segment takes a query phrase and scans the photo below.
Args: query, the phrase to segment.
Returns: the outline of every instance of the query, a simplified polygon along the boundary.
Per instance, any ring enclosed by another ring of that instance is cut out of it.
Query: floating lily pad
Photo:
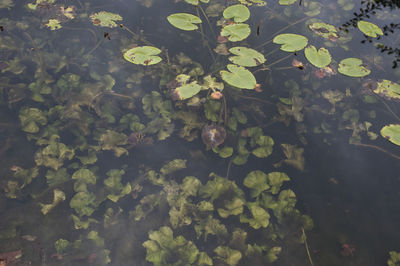
[[[363,66],[362,64],[362,60],[361,60],[357,58],[347,58],[342,60],[339,64],[339,66],[338,70],[341,74],[346,75],[352,77],[363,77],[368,75],[371,71]]]
[[[313,23],[308,26],[314,33],[323,37],[324,38],[328,39],[331,37],[337,38],[340,36],[338,36],[336,27],[330,24],[325,23],[321,22],[315,22],[317,23]]]
[[[233,5],[228,7],[223,11],[223,15],[225,19],[229,19],[233,18],[236,23],[239,23],[244,22],[249,19],[250,15],[250,11],[249,10],[246,6],[239,4],[235,5]]]
[[[384,126],[381,130],[380,132],[383,137],[387,139],[391,142],[399,146],[400,146],[400,124],[389,124],[391,125]]]
[[[249,6],[253,5],[253,4],[257,6],[265,6],[266,4],[267,3],[263,0],[238,0],[241,4]]]
[[[294,4],[297,0],[279,0],[279,4],[282,5],[290,5]]]
[[[358,29],[366,35],[370,37],[376,37],[379,35],[383,35],[383,32],[380,27],[370,22],[362,21],[358,21],[357,25]]]
[[[49,30],[56,30],[62,28],[62,27],[59,20],[57,19],[49,19],[48,23],[44,25],[47,26],[49,28],[51,29]]]
[[[174,91],[174,95],[175,93],[179,98],[180,100],[184,100],[190,98],[195,95],[201,90],[201,86],[195,81],[192,82],[176,88]]]
[[[280,49],[287,52],[294,52],[302,50],[306,46],[308,42],[307,38],[301,35],[295,34],[281,34],[277,36],[273,39],[274,43],[282,45]]]
[[[309,45],[309,46],[305,48],[304,52],[307,59],[310,63],[319,68],[321,68],[325,67],[330,64],[331,60],[331,56],[329,52],[326,48],[322,47],[317,51],[316,47],[312,45]]]
[[[99,26],[113,28],[118,26],[119,25],[115,22],[117,21],[121,21],[122,19],[122,17],[120,15],[109,12],[103,11],[92,14],[90,17],[91,20],[94,25]]]
[[[376,93],[385,97],[394,99],[399,100],[400,100],[400,84],[387,80],[383,80],[377,83],[377,88],[373,91]]]
[[[185,0],[185,2],[193,5],[198,6],[199,2],[199,0],[189,0]],[[209,3],[209,0],[200,0],[201,2],[205,3]]]
[[[255,50],[250,48],[242,47],[234,47],[230,49],[228,51],[237,56],[232,56],[228,58],[231,62],[241,66],[250,67],[257,66],[264,63],[266,60],[264,56],[262,54]]]
[[[241,41],[247,38],[250,34],[251,30],[248,24],[238,23],[234,24],[228,25],[222,28],[220,36],[229,36],[227,40],[234,42]]]
[[[187,13],[176,13],[168,16],[167,19],[170,23],[170,24],[179,29],[183,30],[190,31],[198,29],[198,27],[196,24],[202,23],[202,20],[198,17],[194,15]]]
[[[254,89],[256,85],[256,80],[252,73],[248,70],[243,67],[231,64],[228,64],[227,67],[230,72],[224,70],[220,71],[220,74],[223,80],[232,86],[243,89]]]
[[[155,47],[149,46],[140,46],[142,47],[137,47],[130,49],[123,54],[125,60],[135,64],[139,64],[148,66],[149,65],[153,65],[159,63],[162,59],[158,56],[157,55],[162,52],[161,51],[161,50]]]

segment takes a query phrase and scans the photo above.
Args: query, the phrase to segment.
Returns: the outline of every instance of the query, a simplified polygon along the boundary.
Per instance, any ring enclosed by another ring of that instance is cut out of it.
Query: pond
[[[0,0],[0,265],[297,265],[400,265],[400,109],[399,27],[400,5],[397,1],[362,0],[140,0],[132,1],[38,0],[24,1]]]

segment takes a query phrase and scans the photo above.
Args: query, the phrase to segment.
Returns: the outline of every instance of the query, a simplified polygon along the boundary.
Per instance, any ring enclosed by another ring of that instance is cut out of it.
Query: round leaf
[[[282,5],[290,5],[294,4],[297,0],[279,0],[279,4]]]
[[[306,57],[309,62],[315,66],[319,68],[321,68],[325,67],[330,64],[331,60],[331,56],[329,52],[326,48],[322,47],[317,51],[316,47],[312,45],[309,45],[304,51]]]
[[[381,135],[385,138],[389,140],[391,142],[399,146],[400,146],[400,124],[391,124],[386,126],[381,129]]]
[[[199,2],[199,0],[189,0],[185,0],[185,2],[193,5],[198,6]],[[208,3],[210,1],[208,0],[200,0],[200,1],[204,3]]]
[[[118,26],[116,22],[122,20],[122,18],[120,15],[109,12],[103,11],[99,12],[98,12],[91,15],[90,18],[93,24],[97,26],[108,27],[113,28]]]
[[[366,35],[370,37],[376,37],[379,35],[383,35],[383,33],[380,27],[372,23],[364,21],[358,21],[357,25],[358,29]]]
[[[369,74],[370,74],[371,71],[363,66],[362,64],[362,60],[361,60],[357,58],[347,58],[342,60],[339,64],[339,66],[338,70],[341,74],[346,75],[352,77],[363,77]]]
[[[231,52],[231,53],[237,55],[235,56],[228,57],[231,62],[241,66],[250,67],[257,66],[264,63],[266,60],[264,56],[262,54],[255,50],[250,48],[242,47],[234,47],[228,50]]]
[[[223,15],[225,19],[229,19],[233,18],[236,23],[244,22],[244,21],[248,20],[250,16],[250,12],[248,8],[246,6],[239,4],[235,5],[233,5],[228,7],[223,11]]]
[[[176,14],[168,15],[167,20],[175,27],[182,30],[190,31],[198,29],[198,26],[194,24],[197,24],[202,23],[201,19],[198,17],[194,15],[187,13],[174,13]]]
[[[149,46],[140,46],[142,47],[137,47],[130,49],[124,53],[124,59],[130,62],[135,64],[148,65],[153,65],[158,63],[162,60],[159,56],[155,56],[162,52],[161,51],[161,50],[155,47]]]
[[[243,67],[231,64],[227,64],[229,65],[227,67],[230,72],[224,70],[220,71],[220,74],[223,80],[232,86],[243,89],[254,89],[256,85],[256,80],[252,73],[248,70]]]
[[[376,93],[385,97],[395,99],[400,100],[400,85],[397,83],[387,80],[383,80],[377,83],[377,88],[373,91]]]
[[[201,86],[195,82],[191,82],[193,83],[186,84],[182,86],[178,87],[174,90],[173,94],[178,96],[180,100],[184,100],[190,98],[195,95],[201,90]]]
[[[240,23],[236,23],[238,24],[234,24],[228,25],[222,28],[220,36],[229,36],[228,39],[230,41],[235,42],[240,41],[245,39],[249,36],[251,31],[249,25]]]
[[[282,44],[281,48],[280,49],[284,51],[290,52],[294,52],[302,50],[306,46],[308,42],[307,38],[301,35],[295,34],[280,34],[273,39],[273,42],[277,44]]]

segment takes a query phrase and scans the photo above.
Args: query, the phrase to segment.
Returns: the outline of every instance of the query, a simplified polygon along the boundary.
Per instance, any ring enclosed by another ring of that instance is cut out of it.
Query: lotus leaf
[[[390,258],[388,259],[387,264],[389,266],[396,266],[400,265],[400,252],[392,251],[390,251],[389,254]]]
[[[255,229],[260,229],[258,228],[262,227],[266,228],[269,224],[269,220],[270,216],[268,212],[263,208],[258,205],[258,203],[252,203],[250,202],[246,204],[249,209],[251,214],[252,214],[252,218],[248,217],[244,214],[243,213],[240,217],[240,222],[243,223],[249,223],[249,225]]]
[[[103,11],[95,13],[89,16],[93,24],[97,26],[107,27],[112,28],[116,27],[119,25],[115,22],[123,20],[122,19],[122,17],[120,15],[109,12]]]
[[[250,13],[249,9],[245,6],[240,4],[236,4],[228,7],[223,11],[223,15],[226,20],[233,18],[236,23],[239,23],[244,22],[249,19],[250,15]]]
[[[279,4],[282,5],[290,5],[294,4],[297,0],[279,0]]]
[[[203,84],[202,86],[206,89],[210,89],[214,91],[221,91],[224,89],[224,85],[222,82],[218,82],[217,83],[216,78],[210,76],[212,75],[207,75],[207,76],[203,78]]]
[[[220,107],[221,109],[221,102],[217,100],[211,100],[209,99],[205,102],[204,107],[204,111],[205,117],[209,120],[213,122],[218,122]]]
[[[255,50],[250,48],[242,47],[234,47],[230,49],[229,48],[229,52],[236,55],[236,56],[229,57],[229,60],[233,63],[242,66],[246,67],[250,67],[257,66],[264,63],[266,60],[262,54]]]
[[[400,84],[387,80],[383,80],[377,83],[377,87],[378,88],[374,89],[374,92],[387,98],[396,99],[396,100],[400,100]]]
[[[287,159],[284,160],[284,162],[296,168],[301,171],[304,171],[305,164],[305,160],[303,155],[304,151],[304,148],[298,148],[294,145],[286,144],[281,144],[284,153]]]
[[[267,175],[268,183],[270,186],[271,187],[270,192],[273,194],[278,194],[278,193],[280,190],[280,188],[285,181],[290,181],[290,179],[287,175],[287,174],[280,172],[272,172]]]
[[[200,238],[204,233],[204,239],[206,242],[208,235],[213,235],[217,236],[218,239],[223,239],[227,237],[228,236],[228,232],[224,224],[222,224],[219,220],[212,217],[212,215],[209,215],[202,219],[194,226],[194,228],[196,232],[197,238]]]
[[[147,66],[149,65],[153,65],[158,63],[162,60],[160,56],[156,56],[161,53],[161,50],[155,47],[151,46],[141,46],[139,47],[135,47],[128,50],[123,54],[124,59],[131,63],[143,65]]]
[[[251,30],[248,24],[239,23],[235,23],[235,24],[228,25],[223,27],[221,31],[220,35],[225,37],[229,35],[228,40],[232,42],[234,42],[241,41],[245,39],[250,35],[251,31]]]
[[[357,25],[358,29],[366,35],[370,37],[376,37],[379,35],[383,35],[383,32],[380,27],[370,22],[362,21],[363,20],[359,21],[358,21]]]
[[[214,249],[214,251],[217,255],[217,259],[222,261],[228,265],[230,266],[234,266],[237,265],[242,257],[242,255],[240,251],[232,249],[226,246],[218,246],[218,247]]]
[[[35,161],[38,166],[43,165],[57,170],[64,164],[64,160],[68,159],[72,159],[74,155],[74,150],[67,147],[65,144],[58,142],[59,136],[53,135],[50,139],[50,144],[35,153]]]
[[[179,29],[187,31],[190,31],[198,29],[198,27],[196,24],[202,23],[201,19],[198,17],[194,15],[187,13],[174,13],[176,14],[169,15],[167,18],[170,24]]]
[[[47,26],[49,28],[51,29],[49,30],[57,30],[61,28],[62,28],[60,21],[57,19],[49,19],[48,23],[44,25]]]
[[[183,193],[188,196],[196,196],[199,189],[201,185],[201,183],[196,177],[192,176],[186,176],[183,180],[181,187]]]
[[[70,243],[68,240],[62,239],[57,239],[59,240],[55,241],[54,246],[58,254],[63,254],[65,250],[69,247]]]
[[[188,241],[182,236],[173,237],[173,233],[170,227],[164,226],[157,231],[150,231],[149,236],[150,240],[145,241],[142,245],[147,249],[146,259],[148,262],[152,262],[154,266],[177,265],[192,265],[196,262],[199,252],[197,248],[192,241]]]
[[[99,143],[101,147],[102,150],[111,150],[114,152],[115,156],[119,157],[124,154],[128,154],[128,151],[124,148],[119,146],[127,144],[127,140],[128,138],[125,134],[116,132],[116,131],[111,130],[107,130],[106,133],[105,133],[100,136]]]
[[[112,169],[107,172],[108,178],[104,180],[104,183],[106,187],[110,192],[111,193],[107,195],[107,198],[114,202],[116,202],[122,197],[130,193],[131,193],[131,186],[129,182],[124,186],[121,182],[122,177],[125,173],[125,171],[123,170]]]
[[[381,135],[388,140],[393,143],[400,146],[400,124],[391,124],[383,127],[380,132],[381,132]]]
[[[184,1],[186,2],[193,5],[198,6],[199,2],[199,0],[186,0]],[[204,3],[207,3],[211,0],[200,0],[200,1]]]
[[[329,52],[326,48],[322,47],[317,51],[316,47],[312,45],[309,45],[309,46],[305,48],[304,52],[307,59],[310,63],[319,68],[321,68],[325,67],[330,64],[332,58]]]
[[[274,37],[273,42],[277,44],[281,44],[281,45],[280,49],[287,52],[294,52],[302,50],[303,48],[307,46],[308,40],[307,38],[301,35],[295,34],[281,34]]]
[[[66,198],[65,193],[62,191],[58,189],[54,189],[53,192],[53,202],[50,204],[44,204],[40,203],[41,209],[42,214],[45,215],[56,206],[61,202],[65,200]]]
[[[243,200],[237,197],[236,197],[229,201],[226,201],[224,207],[225,208],[218,208],[217,210],[219,214],[222,218],[226,218],[231,215],[238,215],[242,213],[243,211],[243,207],[244,203]]]
[[[176,159],[171,161],[166,164],[160,169],[160,173],[164,175],[167,175],[175,172],[182,169],[186,168],[186,164],[187,160],[180,159]]]
[[[342,60],[339,64],[338,72],[339,72],[344,75],[352,77],[363,77],[369,75],[371,71],[363,66],[362,60],[361,60],[357,58],[347,58]]]
[[[256,170],[251,172],[244,178],[243,184],[247,187],[251,189],[251,196],[253,197],[257,197],[264,191],[269,189],[270,187],[267,183],[267,175],[263,172],[259,170]]]
[[[29,133],[36,133],[40,130],[38,124],[43,126],[47,124],[47,119],[43,112],[40,110],[36,108],[23,108],[20,110],[19,117],[21,124],[22,130]]]
[[[93,193],[81,191],[81,192],[76,193],[72,198],[70,202],[70,207],[74,209],[80,217],[84,216],[85,215],[89,216],[96,210],[92,207],[95,205],[96,196]]]
[[[330,24],[325,23],[321,22],[317,22],[313,23],[308,26],[314,33],[323,37],[324,38],[329,39],[330,37],[337,38],[339,37],[337,33],[337,31],[336,27]]]
[[[98,221],[92,218],[89,218],[85,221],[81,220],[78,216],[72,214],[71,216],[73,220],[74,224],[74,228],[78,230],[79,229],[87,229],[91,223],[98,223]]]
[[[233,148],[228,146],[225,146],[221,148],[217,147],[213,147],[212,150],[216,153],[222,158],[227,158],[231,156],[232,156],[233,152]]]
[[[254,4],[257,6],[265,6],[266,4],[267,3],[263,0],[239,0],[240,3],[244,5],[250,6]]]
[[[180,100],[184,100],[192,97],[198,93],[201,89],[201,86],[196,82],[198,81],[193,81],[193,82],[186,84],[185,84],[174,89],[173,93],[174,97],[178,98]]]
[[[228,64],[227,67],[230,72],[224,70],[220,71],[220,76],[221,74],[222,79],[230,85],[241,89],[249,89],[251,90],[255,88],[256,84],[256,80],[252,73],[248,70],[241,66],[234,65],[232,64]]]
[[[46,176],[47,184],[50,186],[58,185],[67,181],[70,180],[70,176],[67,172],[67,169],[65,168],[61,168],[56,171],[50,170],[47,171]]]

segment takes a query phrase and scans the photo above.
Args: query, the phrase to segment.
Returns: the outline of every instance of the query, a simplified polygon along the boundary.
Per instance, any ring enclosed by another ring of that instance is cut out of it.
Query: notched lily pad
[[[99,12],[98,12],[91,15],[90,18],[93,24],[93,25],[105,27],[113,28],[118,26],[117,21],[121,21],[122,19],[123,18],[119,15],[114,13],[103,11]]]
[[[243,66],[247,67],[251,67],[256,66],[263,64],[266,60],[264,56],[262,54],[255,50],[250,48],[242,47],[234,47],[230,49],[229,48],[229,52],[236,55],[237,56],[233,56],[229,57],[229,59],[232,63]]]
[[[170,24],[179,29],[183,30],[190,31],[198,29],[198,27],[196,24],[202,23],[202,20],[198,17],[194,15],[187,13],[176,13],[168,16],[167,19],[168,20]]]
[[[316,34],[323,37],[324,38],[328,39],[335,38],[335,39],[339,37],[337,33],[337,31],[336,27],[330,24],[325,23],[321,22],[317,22],[313,23],[308,26],[310,30],[311,30]]]
[[[393,99],[400,100],[400,84],[387,80],[385,80],[385,79],[377,83],[377,88],[373,90],[376,93],[387,98]]]
[[[287,52],[294,52],[302,50],[307,45],[308,41],[308,39],[302,35],[294,34],[286,33],[288,34],[281,34],[275,37],[274,36],[273,42],[277,44],[281,44],[281,48],[280,49]]]
[[[239,23],[235,23],[226,26],[222,28],[220,35],[223,36],[229,36],[228,39],[229,41],[234,42],[241,41],[245,39],[250,35],[251,31],[251,30],[248,24]]]
[[[228,7],[223,11],[223,15],[225,19],[229,19],[233,18],[236,23],[239,23],[244,22],[249,19],[250,15],[250,11],[249,10],[246,6],[239,4],[235,5],[233,5]]]
[[[151,46],[142,46],[140,47],[135,47],[131,49],[130,49],[123,54],[125,60],[132,63],[137,64],[148,66],[149,65],[153,65],[158,63],[162,60],[160,56],[156,56],[161,53],[161,50],[155,47]]]
[[[223,80],[232,86],[243,89],[254,89],[256,86],[256,80],[253,74],[248,70],[241,66],[234,65],[232,64],[228,64],[227,67],[230,72],[224,70],[220,71],[220,74]]]
[[[364,66],[362,60],[357,58],[347,58],[342,60],[339,64],[338,72],[339,72],[344,75],[346,75],[352,77],[363,77],[369,75],[371,71]]]
[[[363,21],[358,21],[357,25],[358,29],[366,35],[374,38],[378,36],[379,35],[383,35],[383,32],[380,27],[374,24],[374,23]]]
[[[319,68],[321,68],[325,67],[330,64],[331,60],[331,56],[329,52],[330,51],[323,47],[321,47],[318,51],[315,46],[311,45],[309,45],[309,46],[305,48],[304,52],[307,59],[310,63]]]
[[[391,142],[399,146],[400,146],[400,124],[389,124],[391,125],[384,126],[381,130],[381,132],[380,132],[382,136]]]

